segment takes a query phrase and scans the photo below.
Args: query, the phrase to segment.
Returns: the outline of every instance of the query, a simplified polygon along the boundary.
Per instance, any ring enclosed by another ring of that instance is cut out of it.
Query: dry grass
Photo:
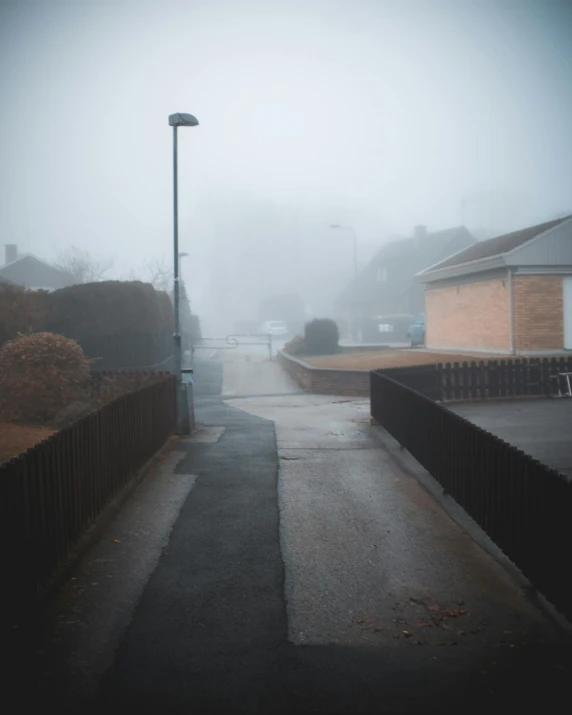
[[[24,452],[29,448],[46,439],[56,431],[45,427],[23,425],[5,422],[0,422],[0,464],[13,458]]]
[[[463,361],[499,359],[499,355],[438,353],[430,352],[420,349],[385,349],[377,351],[363,351],[352,353],[322,356],[306,357],[301,356],[301,359],[316,367],[346,369],[369,370],[403,366]]]

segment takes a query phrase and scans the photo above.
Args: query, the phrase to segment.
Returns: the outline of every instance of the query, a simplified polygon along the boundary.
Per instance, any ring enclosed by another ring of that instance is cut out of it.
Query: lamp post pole
[[[174,283],[173,290],[174,312],[174,343],[173,347],[174,351],[174,370],[176,378],[177,388],[177,430],[178,434],[182,434],[182,349],[180,329],[179,265],[178,217],[178,190],[177,133],[178,125],[173,125],[173,211],[174,225],[173,248],[173,260],[174,264],[173,269]]]
[[[174,369],[176,380],[177,432],[180,436],[183,432],[183,392],[182,369],[182,346],[180,324],[180,288],[179,265],[178,214],[178,164],[177,141],[177,130],[179,126],[198,126],[198,121],[193,115],[182,113],[177,113],[169,116],[169,125],[173,127],[173,220],[174,224],[173,243],[173,272],[174,280],[173,291],[174,313],[174,343],[173,347],[174,353]]]

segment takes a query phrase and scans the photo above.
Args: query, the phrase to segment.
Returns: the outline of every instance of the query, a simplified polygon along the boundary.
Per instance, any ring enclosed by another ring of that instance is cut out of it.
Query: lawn
[[[20,454],[36,444],[46,439],[56,431],[45,427],[23,425],[4,422],[0,422],[0,464]]]
[[[402,366],[452,362],[475,361],[494,359],[499,359],[499,355],[488,355],[478,354],[474,355],[430,352],[417,349],[385,349],[377,351],[363,351],[351,353],[321,356],[300,357],[306,362],[317,367],[347,369],[368,370]]]

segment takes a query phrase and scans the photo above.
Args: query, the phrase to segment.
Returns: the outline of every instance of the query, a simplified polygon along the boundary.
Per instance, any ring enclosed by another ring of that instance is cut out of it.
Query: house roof
[[[31,253],[25,252],[27,253],[18,253],[17,258],[2,265],[0,265],[0,273],[5,269],[9,267],[13,266],[25,259],[33,259],[48,266],[53,267],[50,263],[38,257]]]
[[[422,280],[436,280],[446,277],[452,277],[501,267],[506,264],[508,255],[539,239],[549,232],[570,220],[572,216],[567,216],[476,243],[441,261],[431,265],[418,273],[418,278]]]
[[[25,253],[18,256],[15,260],[0,266],[0,277],[4,278],[18,285],[30,285],[28,278],[31,272],[36,272],[36,278],[38,269],[42,271],[42,278],[55,282],[55,287],[61,287],[73,284],[73,279],[72,275],[60,269],[55,267],[46,261],[30,253]],[[32,281],[34,284],[38,281]]]
[[[530,227],[506,234],[480,242],[443,261],[432,268],[439,268],[461,264],[506,253],[537,237],[567,220],[570,216]]]
[[[0,285],[21,286],[21,284],[5,276],[0,273]]]
[[[379,250],[368,264],[348,286],[341,292],[336,301],[339,304],[345,301],[367,301],[371,297],[379,299],[386,295],[401,295],[407,292],[411,285],[415,283],[415,275],[423,269],[446,257],[456,250],[449,248],[453,245],[464,247],[476,241],[464,225],[436,232],[427,233],[423,236],[397,240],[386,244]],[[376,270],[385,266],[388,274],[383,282],[376,282]]]

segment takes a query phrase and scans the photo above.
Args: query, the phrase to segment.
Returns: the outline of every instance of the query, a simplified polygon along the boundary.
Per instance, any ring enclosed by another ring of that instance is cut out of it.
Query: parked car
[[[420,313],[414,320],[408,328],[407,336],[410,347],[421,345],[424,345],[425,341],[425,315]]]
[[[273,336],[280,337],[284,337],[288,335],[288,329],[286,325],[283,321],[273,320],[271,321],[267,321],[262,325],[261,332]]]

